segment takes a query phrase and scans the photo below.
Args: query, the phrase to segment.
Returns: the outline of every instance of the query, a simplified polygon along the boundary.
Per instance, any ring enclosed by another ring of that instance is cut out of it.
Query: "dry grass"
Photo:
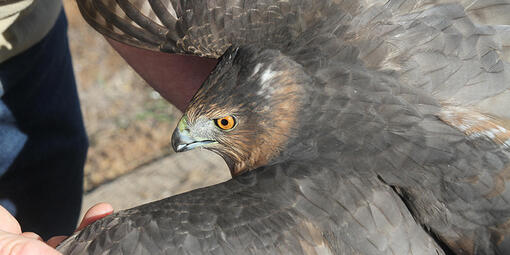
[[[126,173],[141,165],[172,152],[169,146],[172,131],[180,114],[178,110],[169,104],[148,86],[124,61],[109,45],[102,36],[85,23],[79,12],[74,0],[64,0],[64,5],[69,21],[69,37],[74,67],[80,95],[81,105],[90,142],[90,147],[85,168],[85,189],[89,190],[106,181]]]

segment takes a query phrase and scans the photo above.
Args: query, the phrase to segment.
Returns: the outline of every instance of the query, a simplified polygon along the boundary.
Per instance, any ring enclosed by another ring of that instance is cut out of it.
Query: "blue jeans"
[[[3,95],[0,99],[0,203],[9,209],[21,224],[23,231],[32,231],[38,233],[45,239],[51,236],[72,233],[78,220],[83,190],[83,170],[88,144],[79,103],[67,38],[67,22],[63,10],[55,25],[44,39],[26,51],[0,64],[0,81],[3,88]]]

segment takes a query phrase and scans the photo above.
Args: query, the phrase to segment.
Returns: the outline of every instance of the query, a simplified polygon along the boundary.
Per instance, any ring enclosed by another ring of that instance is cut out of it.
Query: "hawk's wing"
[[[253,42],[261,44],[265,43],[275,46],[286,44],[302,32],[311,24],[327,16],[324,12],[333,12],[334,8],[329,8],[330,1],[307,1],[301,0],[279,1],[261,0],[247,1],[223,0],[215,1],[195,0],[77,0],[79,8],[86,21],[102,34],[124,43],[138,47],[158,51],[186,54],[192,54],[209,57],[218,58],[232,44],[238,45]]]
[[[95,222],[88,227],[63,242],[57,249],[65,254],[294,254],[364,254],[368,255],[391,254],[444,254],[435,242],[414,220],[402,201],[390,188],[374,178],[347,177],[339,180],[331,175],[335,171],[321,170],[315,165],[299,165],[272,166],[264,170],[260,169],[224,183],[186,193],[117,213]]]

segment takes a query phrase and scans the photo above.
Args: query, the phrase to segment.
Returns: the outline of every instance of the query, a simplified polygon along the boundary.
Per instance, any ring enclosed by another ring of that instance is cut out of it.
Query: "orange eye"
[[[223,130],[227,130],[231,129],[235,126],[236,122],[233,116],[224,116],[226,117],[219,118],[214,120],[215,124],[221,129]]]

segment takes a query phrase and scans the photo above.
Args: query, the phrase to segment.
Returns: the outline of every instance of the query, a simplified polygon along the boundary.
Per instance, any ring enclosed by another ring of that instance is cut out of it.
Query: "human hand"
[[[54,249],[58,244],[64,240],[67,236],[56,236],[51,238],[45,243],[40,236],[32,232],[22,232],[20,225],[14,217],[4,208],[0,205],[0,255],[30,255],[34,254],[47,255],[58,255],[60,253]],[[111,204],[99,203],[90,208],[85,215],[76,231],[80,230],[91,223],[114,212]]]

